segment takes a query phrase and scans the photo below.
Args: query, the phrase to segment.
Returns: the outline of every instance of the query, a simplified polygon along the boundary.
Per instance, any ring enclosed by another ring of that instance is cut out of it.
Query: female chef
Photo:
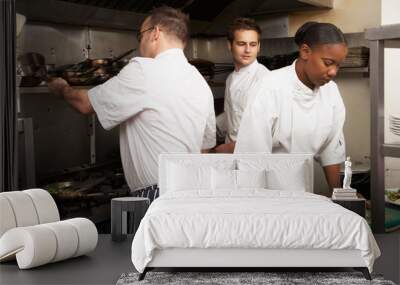
[[[313,153],[315,158],[323,167],[328,184],[332,188],[340,186],[339,172],[341,163],[345,160],[345,143],[343,133],[343,126],[345,119],[345,108],[337,86],[332,80],[337,74],[340,65],[345,59],[348,49],[343,33],[333,24],[327,23],[307,22],[296,32],[295,41],[299,48],[299,56],[293,64],[270,73],[268,78],[258,90],[253,102],[246,110],[243,116],[235,148],[235,153],[254,152],[281,153]]]

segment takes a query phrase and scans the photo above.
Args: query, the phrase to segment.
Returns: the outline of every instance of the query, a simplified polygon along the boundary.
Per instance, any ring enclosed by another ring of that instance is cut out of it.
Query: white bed
[[[141,223],[132,243],[132,260],[142,279],[147,271],[156,267],[282,267],[352,267],[361,269],[368,279],[374,262],[380,253],[367,222],[360,216],[332,202],[328,198],[313,194],[313,160],[311,155],[302,154],[280,155],[255,154],[221,155],[166,154],[160,156],[159,167],[159,177],[160,197],[152,203]]]

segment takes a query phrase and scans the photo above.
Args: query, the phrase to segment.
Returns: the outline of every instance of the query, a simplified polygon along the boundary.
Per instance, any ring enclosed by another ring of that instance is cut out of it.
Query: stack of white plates
[[[400,117],[391,114],[390,116],[389,114],[389,128],[392,133],[396,135],[400,136]]]

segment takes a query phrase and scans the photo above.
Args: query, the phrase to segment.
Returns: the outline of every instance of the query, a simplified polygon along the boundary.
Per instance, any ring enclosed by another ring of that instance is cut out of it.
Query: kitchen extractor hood
[[[254,16],[287,13],[293,11],[297,11],[321,9],[329,9],[333,8],[333,0],[217,0],[121,0],[115,1],[93,0],[16,0],[17,12],[26,15],[28,21],[35,21],[82,25],[104,27],[137,30],[145,17],[150,13],[151,9],[158,6],[165,5],[181,9],[190,15],[192,33],[207,33],[220,30],[215,28],[221,21],[225,25],[233,19],[239,16]]]
[[[162,5],[167,5],[175,8],[179,8],[190,14],[192,19],[204,21],[211,21],[227,8],[238,3],[245,4],[241,6],[245,9],[240,12],[247,14],[272,13],[278,13],[296,10],[304,10],[318,8],[333,8],[333,0],[271,0],[257,1],[258,5],[254,5],[254,1],[238,0],[220,0],[216,1],[212,0],[135,0],[104,1],[100,0],[62,0],[62,1],[85,5],[94,6],[105,8],[146,14],[150,12],[152,8]]]

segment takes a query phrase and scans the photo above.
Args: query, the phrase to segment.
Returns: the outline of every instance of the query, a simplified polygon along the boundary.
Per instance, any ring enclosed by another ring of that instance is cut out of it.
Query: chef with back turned
[[[226,132],[225,143],[217,147],[212,151],[226,153],[232,153],[234,148],[234,142],[236,142],[238,132],[243,113],[246,107],[252,99],[252,94],[255,94],[259,84],[267,75],[269,71],[266,67],[257,61],[257,56],[260,51],[260,47],[261,29],[257,23],[252,19],[248,18],[237,18],[229,25],[227,35],[228,43],[228,47],[232,55],[235,70],[227,77],[226,84],[224,106],[224,113],[218,116],[217,122],[218,126],[222,125]]]
[[[175,152],[188,153],[195,153],[206,152],[215,146],[215,119],[213,99],[212,93],[208,85],[196,68],[189,64],[183,52],[186,43],[188,39],[188,17],[180,11],[164,6],[155,9],[143,22],[137,35],[141,57],[134,57],[128,65],[123,68],[119,74],[101,85],[89,90],[71,88],[65,80],[58,78],[48,83],[50,91],[62,97],[76,109],[83,114],[90,114],[95,112],[102,126],[107,130],[120,126],[120,152],[126,179],[131,191],[135,191],[156,184],[158,179],[158,154]]]

